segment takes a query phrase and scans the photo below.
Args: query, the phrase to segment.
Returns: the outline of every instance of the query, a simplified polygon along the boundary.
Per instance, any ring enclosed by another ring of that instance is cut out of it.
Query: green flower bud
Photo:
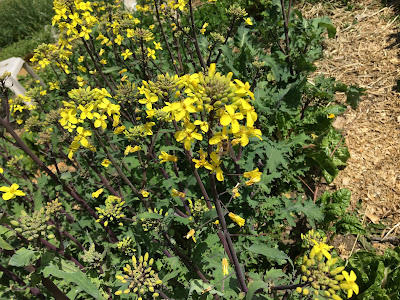
[[[311,285],[314,289],[319,290],[320,289],[320,285],[316,282],[312,282]]]
[[[340,281],[344,279],[344,276],[342,275],[336,275],[335,278],[335,280]]]
[[[326,297],[330,297],[331,295],[329,291],[324,291],[324,296]]]
[[[341,266],[336,268],[330,272],[330,275],[334,276],[342,272],[345,268],[344,266]]]
[[[18,226],[19,224],[19,222],[14,220],[11,220],[10,223],[14,226]]]

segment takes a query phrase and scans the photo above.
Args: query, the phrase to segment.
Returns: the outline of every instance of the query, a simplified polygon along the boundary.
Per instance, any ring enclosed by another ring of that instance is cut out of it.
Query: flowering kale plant
[[[325,219],[329,196],[325,195],[323,201],[316,196],[320,180],[332,181],[349,156],[340,132],[332,127],[333,119],[345,110],[345,105],[334,102],[335,91],[345,92],[351,105],[357,105],[360,90],[323,77],[306,80],[315,67],[312,62],[322,55],[321,42],[326,31],[332,38],[335,30],[327,18],[307,20],[291,7],[291,1],[268,1],[264,4],[246,1],[226,6],[228,1],[154,0],[139,1],[134,10],[128,10],[118,1],[55,0],[52,24],[59,32],[57,43],[40,45],[35,51],[32,61],[46,83],[32,81],[25,95],[12,98],[4,84],[9,74],[0,74],[2,105],[0,124],[0,195],[1,217],[0,236],[2,284],[0,292],[2,298],[73,299],[299,299],[343,299],[359,293],[356,274],[341,261],[325,235],[329,237],[335,218]],[[324,234],[308,230],[318,227],[326,229]]]

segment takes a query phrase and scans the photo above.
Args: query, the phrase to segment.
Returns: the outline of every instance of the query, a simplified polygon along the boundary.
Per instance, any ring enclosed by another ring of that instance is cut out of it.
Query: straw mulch
[[[399,94],[396,90],[397,80],[400,80],[399,55],[400,32],[399,23],[400,17],[393,6],[382,6],[379,2],[372,0],[354,1],[355,7],[351,11],[338,7],[328,8],[326,4],[304,4],[300,8],[306,17],[314,17],[328,15],[337,29],[337,37],[333,39],[327,39],[325,44],[325,58],[317,64],[317,72],[334,77],[347,84],[354,84],[368,89],[357,110],[348,109],[344,115],[337,117],[334,124],[338,128],[343,129],[346,135],[346,140],[351,156],[345,169],[341,171],[331,187],[336,189],[347,188],[352,191],[352,209],[354,209],[358,201],[362,200],[364,220],[376,223],[383,221],[390,228],[400,222],[400,101]],[[344,97],[339,95],[339,100]]]

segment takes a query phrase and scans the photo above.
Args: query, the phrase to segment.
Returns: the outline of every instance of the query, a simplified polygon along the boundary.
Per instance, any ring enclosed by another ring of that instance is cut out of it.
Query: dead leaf
[[[366,214],[366,216],[372,223],[377,224],[379,223],[380,219],[379,217],[373,214]]]

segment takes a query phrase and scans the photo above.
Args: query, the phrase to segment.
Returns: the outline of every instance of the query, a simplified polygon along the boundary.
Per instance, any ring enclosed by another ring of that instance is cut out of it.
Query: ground
[[[387,228],[381,232],[381,237],[400,222],[400,101],[397,83],[400,79],[399,56],[400,25],[399,18],[399,11],[396,5],[384,5],[380,2],[375,0],[354,1],[353,6],[340,7],[326,4],[304,4],[301,8],[305,16],[312,17],[328,15],[337,29],[337,35],[335,39],[326,40],[325,47],[325,58],[318,63],[318,72],[338,79],[347,84],[353,84],[366,88],[366,93],[357,110],[348,109],[346,113],[336,119],[334,125],[343,130],[351,157],[348,161],[348,166],[342,171],[329,188],[335,189],[346,188],[350,189],[352,193],[352,202],[351,209],[355,209],[357,205],[361,200],[362,208],[359,212],[364,223],[371,222],[376,223],[383,222]]]

